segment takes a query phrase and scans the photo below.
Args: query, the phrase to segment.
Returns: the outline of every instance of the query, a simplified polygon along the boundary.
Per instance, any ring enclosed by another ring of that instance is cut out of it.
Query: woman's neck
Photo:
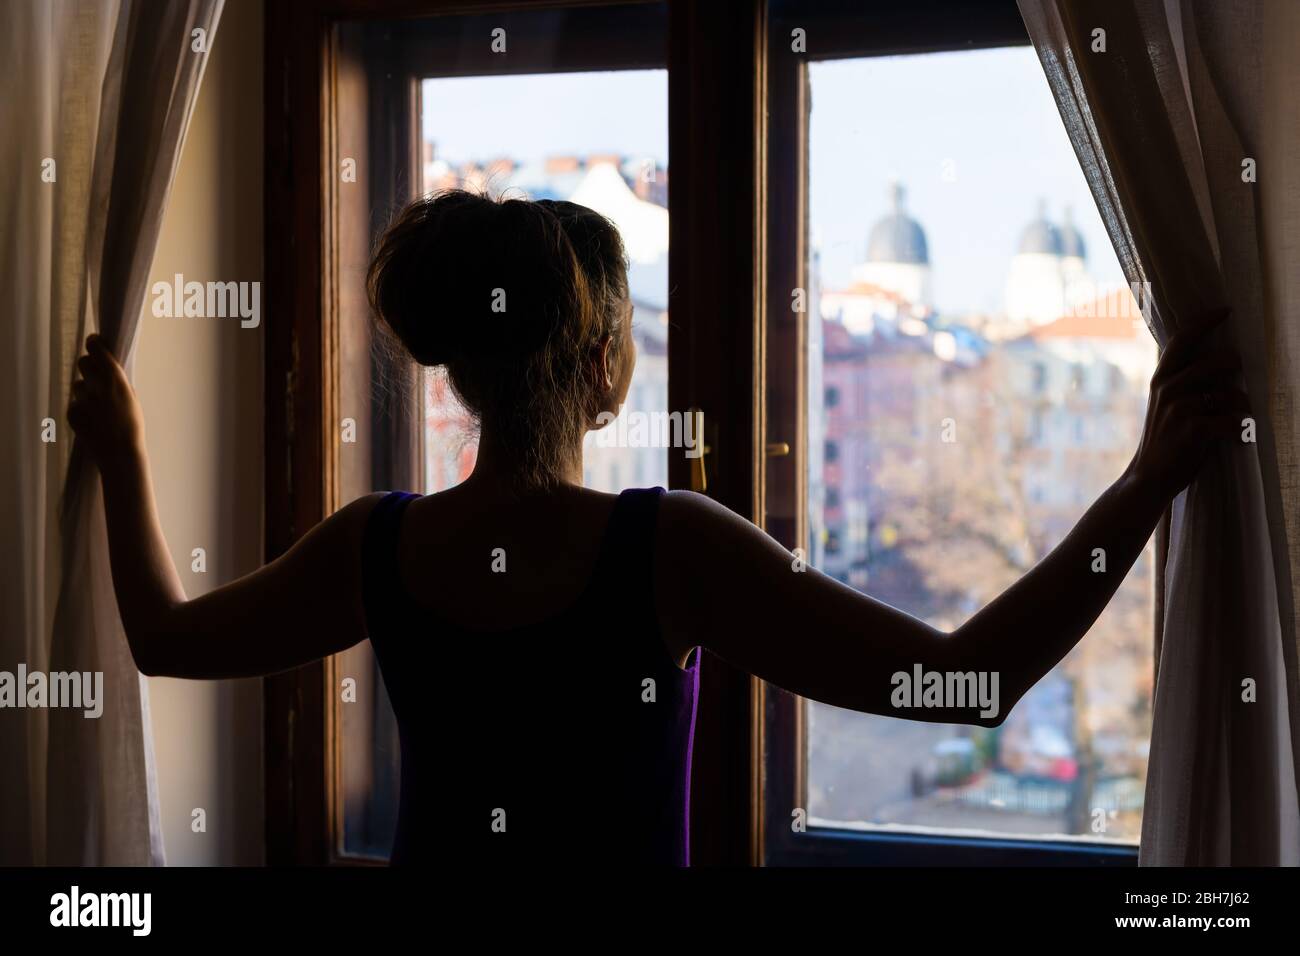
[[[480,436],[474,468],[464,484],[502,495],[517,495],[519,491],[515,477],[518,471],[517,465],[511,457],[503,452],[498,444],[491,439],[490,433],[485,429]],[[583,483],[583,452],[580,446],[558,458],[557,479],[560,483],[580,487]]]

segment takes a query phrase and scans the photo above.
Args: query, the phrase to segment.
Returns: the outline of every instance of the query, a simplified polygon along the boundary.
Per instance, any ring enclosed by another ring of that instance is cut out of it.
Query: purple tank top
[[[592,577],[581,595],[564,610],[542,622],[502,632],[475,632],[445,622],[401,585],[396,560],[398,532],[405,508],[417,495],[394,491],[381,500],[370,515],[363,542],[363,594],[369,636],[396,716],[401,750],[400,806],[391,863],[538,866],[555,864],[688,865],[690,765],[698,688],[698,651],[687,671],[677,667],[667,652],[657,626],[653,581],[655,524],[662,488],[624,490],[614,506]],[[426,594],[436,595],[439,582],[429,581]]]

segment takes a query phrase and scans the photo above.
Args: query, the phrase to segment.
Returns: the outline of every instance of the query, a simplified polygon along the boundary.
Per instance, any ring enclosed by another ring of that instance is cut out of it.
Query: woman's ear
[[[595,374],[594,379],[598,387],[604,394],[613,390],[615,382],[615,370],[613,366],[613,337],[607,332],[593,348],[592,359]]]

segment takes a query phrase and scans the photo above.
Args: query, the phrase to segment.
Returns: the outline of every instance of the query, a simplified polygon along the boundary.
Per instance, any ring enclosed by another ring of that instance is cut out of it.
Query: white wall
[[[262,553],[262,341],[267,317],[258,329],[241,329],[238,319],[154,317],[146,306],[134,360],[134,380],[145,412],[148,447],[162,525],[188,595],[196,596],[258,567]],[[226,0],[166,214],[150,283],[182,273],[189,282],[262,280],[262,0]],[[264,860],[261,680],[200,682],[153,678],[149,682],[165,850],[169,865],[258,864]],[[207,550],[207,574],[193,573],[191,551],[199,546]],[[193,809],[206,810],[207,833],[191,832]]]

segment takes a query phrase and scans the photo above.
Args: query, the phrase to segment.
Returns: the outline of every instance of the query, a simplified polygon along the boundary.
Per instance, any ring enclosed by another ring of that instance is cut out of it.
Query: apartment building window
[[[1032,388],[1035,393],[1040,393],[1046,390],[1048,381],[1048,368],[1046,364],[1042,362],[1035,362],[1032,366],[1032,371],[1033,381]]]

